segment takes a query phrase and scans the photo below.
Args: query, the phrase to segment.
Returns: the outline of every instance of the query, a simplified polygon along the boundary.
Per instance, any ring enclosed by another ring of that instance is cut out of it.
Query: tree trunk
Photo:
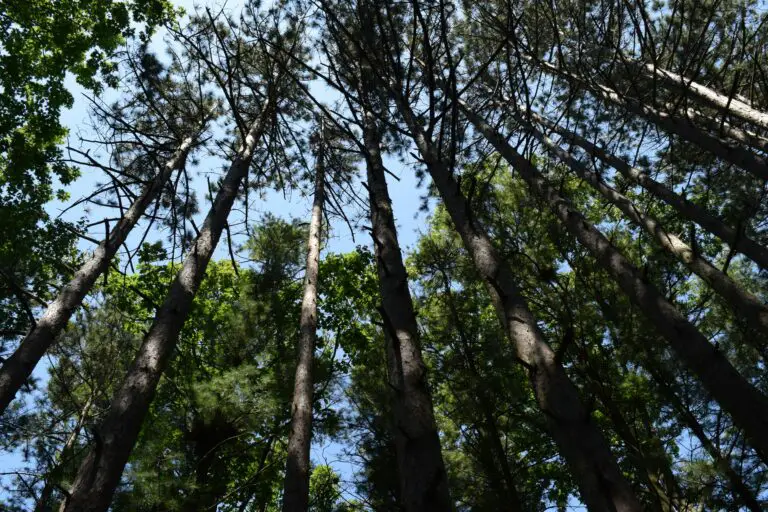
[[[461,100],[459,107],[475,128],[484,135],[511,166],[516,169],[535,194],[547,202],[569,232],[575,236],[590,252],[602,268],[611,275],[625,293],[644,313],[676,352],[724,409],[731,414],[736,424],[743,428],[749,439],[764,461],[768,460],[768,399],[742,376],[736,370],[722,354],[668,301],[640,273],[607,239],[548,184],[532,164],[522,156]]]
[[[654,180],[643,171],[630,165],[625,161],[609,153],[588,140],[537,114],[531,113],[535,120],[562,136],[565,140],[579,146],[592,156],[596,157],[617,170],[626,178],[638,184],[673,208],[685,218],[695,223],[721,239],[733,249],[745,255],[764,269],[768,269],[768,249],[749,238],[741,232],[730,227],[700,207],[688,201],[664,185]]]
[[[93,446],[82,463],[76,477],[71,495],[67,501],[65,512],[103,512],[108,508],[128,458],[137,438],[162,374],[174,348],[208,264],[218,242],[242,181],[247,175],[256,145],[264,131],[273,107],[270,100],[264,107],[259,117],[253,124],[228,170],[200,232],[188,253],[131,366],[124,381],[113,397],[110,409],[94,439]]]
[[[554,352],[546,343],[536,321],[514,283],[512,271],[502,260],[487,235],[474,221],[467,202],[452,174],[438,156],[432,142],[428,140],[405,99],[395,90],[395,100],[423,158],[448,212],[490,294],[509,338],[514,343],[519,360],[527,368],[537,402],[546,418],[548,428],[578,482],[582,498],[591,511],[640,511],[641,507],[620,471],[607,442],[581,402],[577,390],[558,361]]]
[[[194,141],[194,137],[187,137],[182,142],[170,160],[168,160],[152,181],[135,200],[105,240],[100,243],[89,260],[80,267],[70,282],[64,286],[54,301],[49,304],[43,315],[32,328],[12,355],[5,361],[0,372],[0,416],[2,415],[21,387],[29,377],[40,360],[67,324],[75,310],[91,290],[98,277],[107,270],[114,256],[147,208],[158,196],[174,172],[182,167]]]
[[[452,510],[447,480],[425,367],[421,354],[417,324],[407,280],[407,275],[398,242],[391,202],[388,191],[380,148],[380,136],[374,115],[369,109],[363,113],[363,128],[372,231],[382,304],[380,308],[387,345],[388,377],[393,396],[395,423],[394,432],[402,506],[406,512]]]
[[[750,326],[764,335],[768,335],[768,308],[755,297],[741,289],[738,284],[704,258],[700,256],[677,236],[665,230],[657,220],[645,214],[628,198],[603,182],[598,174],[589,170],[584,163],[578,160],[570,153],[566,151],[521,116],[518,117],[535,139],[541,142],[548,151],[567,165],[581,178],[585,180],[607,200],[621,211],[633,222],[645,230],[669,254],[673,256],[706,282],[718,293],[733,310],[737,318],[743,318]],[[766,344],[764,338],[753,336],[748,338],[760,353],[765,352]]]
[[[317,330],[317,290],[324,196],[324,134],[321,128],[315,167],[315,191],[308,238],[305,279],[300,322],[300,338],[298,348],[298,360],[295,377],[291,423],[287,452],[287,459],[282,508],[283,512],[306,512],[309,505],[310,461],[310,451],[312,431],[313,379],[312,373],[313,359]]]
[[[721,109],[726,113],[733,115],[743,120],[751,123],[763,129],[768,130],[768,114],[760,111],[743,102],[736,98],[732,98],[687,78],[649,63],[645,63],[643,66],[648,74],[661,78],[662,80],[686,91],[692,92],[696,97],[706,105]]]
[[[702,131],[689,122],[633,99],[625,97],[609,87],[598,83],[593,84],[572,73],[546,62],[536,61],[536,63],[549,72],[561,77],[570,83],[576,83],[586,87],[596,95],[601,98],[612,103],[622,106],[632,113],[642,116],[667,131],[710,152],[721,159],[745,170],[762,180],[768,180],[768,161],[765,157],[757,155],[748,150],[731,144],[718,136]]]

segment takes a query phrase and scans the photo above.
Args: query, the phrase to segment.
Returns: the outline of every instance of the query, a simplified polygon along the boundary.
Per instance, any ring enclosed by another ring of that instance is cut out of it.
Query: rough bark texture
[[[310,459],[310,450],[312,435],[313,379],[312,370],[317,328],[317,289],[324,195],[324,141],[319,141],[315,171],[315,192],[309,230],[306,265],[306,272],[300,322],[300,338],[298,346],[298,359],[295,376],[290,433],[288,441],[287,458],[282,508],[283,512],[306,512],[309,505]]]
[[[241,183],[247,174],[256,144],[261,137],[268,118],[269,106],[265,105],[263,112],[249,130],[223,181],[201,229],[152,324],[124,381],[113,397],[109,411],[94,438],[93,445],[81,464],[65,509],[68,512],[102,512],[107,510],[155,393],[157,385],[170,357],[214,250],[220,238]]]
[[[518,358],[527,369],[537,402],[546,418],[549,431],[569,465],[579,485],[582,499],[591,511],[641,511],[641,507],[611,454],[609,445],[581,402],[577,389],[569,379],[551,347],[545,342],[533,316],[515,285],[511,270],[502,260],[487,235],[473,220],[468,204],[451,172],[440,159],[402,96],[396,95],[395,99],[450,216],[487,288],[510,339],[514,343]]]
[[[706,282],[727,302],[737,316],[744,319],[751,327],[768,336],[768,309],[757,298],[743,290],[728,276],[698,254],[681,239],[668,231],[654,218],[645,214],[628,198],[603,182],[597,173],[589,170],[584,163],[579,161],[543,133],[520,117],[521,121],[536,140],[540,141],[548,151],[567,165],[580,177],[586,181],[608,201],[619,209],[633,222],[645,230],[669,254],[673,256]],[[765,340],[750,336],[751,344],[762,353],[766,349]]]
[[[725,161],[744,169],[762,180],[768,180],[768,161],[765,157],[757,155],[746,149],[731,144],[727,141],[715,135],[702,131],[688,121],[669,114],[637,100],[623,96],[605,85],[590,83],[576,75],[549,63],[536,61],[542,68],[569,81],[586,87],[600,98],[626,108],[628,111],[646,118],[662,129],[698,146],[702,149],[711,153]]]
[[[609,273],[627,295],[644,313],[677,354],[697,376],[714,398],[733,418],[735,423],[741,427],[763,460],[768,460],[768,399],[747,381],[711,343],[651,284],[644,279],[640,271],[636,268],[609,242],[607,238],[570,205],[554,188],[549,186],[535,167],[511,146],[489,125],[463,102],[459,102],[460,108],[472,124],[495,148],[510,165],[518,171],[534,193],[548,203],[556,216],[561,220],[566,229],[586,247],[604,270]]]
[[[539,115],[534,114],[534,119],[560,135],[567,141],[579,146],[592,156],[596,157],[617,170],[626,178],[638,184],[673,208],[685,218],[697,224],[727,243],[732,249],[745,255],[764,269],[768,269],[768,249],[749,238],[740,231],[732,228],[702,208],[688,201],[664,185],[654,180],[643,171],[630,165],[625,161],[599,147],[588,140]]]
[[[760,128],[768,130],[768,114],[760,111],[743,102],[736,98],[731,98],[714,90],[687,78],[647,62],[644,66],[647,72],[652,76],[658,77],[681,88],[691,92],[706,104],[723,109],[727,113],[735,116],[752,123]]]
[[[173,156],[162,168],[150,184],[142,191],[104,241],[98,246],[89,260],[84,263],[71,280],[61,291],[54,301],[49,304],[43,315],[25,337],[14,353],[5,361],[0,372],[0,416],[1,416],[41,359],[67,324],[75,310],[90,291],[100,275],[107,270],[115,254],[148,207],[157,197],[165,184],[177,169],[183,166],[194,139],[188,136],[181,144]]]
[[[380,310],[383,320],[387,346],[389,384],[394,393],[395,439],[402,502],[405,512],[434,511],[452,511],[447,481],[425,368],[421,355],[417,324],[407,280],[407,275],[398,242],[391,202],[388,192],[380,149],[380,142],[377,125],[372,112],[364,112],[364,142],[366,150],[367,177],[370,201],[371,221],[382,303]]]

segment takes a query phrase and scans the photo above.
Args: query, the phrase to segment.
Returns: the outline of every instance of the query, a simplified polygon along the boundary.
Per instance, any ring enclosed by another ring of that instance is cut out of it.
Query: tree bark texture
[[[317,333],[317,291],[324,197],[324,155],[325,149],[322,128],[316,157],[315,174],[315,190],[309,230],[304,288],[301,310],[300,327],[300,338],[298,348],[298,360],[295,375],[290,432],[288,440],[287,459],[282,508],[283,512],[307,512],[309,504],[310,462],[310,452],[312,432],[313,378],[312,372],[314,351]]]
[[[380,147],[380,137],[375,117],[371,111],[364,111],[363,116],[367,174],[372,230],[382,304],[380,310],[383,321],[387,345],[388,377],[394,400],[395,429],[394,433],[402,504],[406,512],[431,511],[449,511],[453,509],[449,494],[447,478],[427,378],[426,368],[422,358],[417,324],[407,280],[407,275],[398,241],[391,201],[388,192]]]
[[[256,145],[262,136],[272,108],[271,103],[266,103],[259,117],[252,125],[228,170],[198,236],[189,251],[133,362],[124,381],[113,397],[109,411],[94,438],[93,445],[80,466],[71,494],[66,504],[65,512],[102,512],[107,510],[128,458],[137,438],[162,374],[169,360],[211,257],[220,238],[240,186],[248,171]]]
[[[183,167],[194,140],[191,136],[182,141],[174,154],[159,171],[152,181],[135,200],[106,238],[101,242],[92,255],[77,271],[72,279],[62,289],[54,301],[49,304],[43,315],[31,329],[14,352],[5,362],[0,370],[0,416],[2,415],[19,390],[30,376],[41,359],[67,324],[76,309],[91,290],[100,275],[107,270],[114,256],[151,203],[159,196],[163,188],[175,171]]]

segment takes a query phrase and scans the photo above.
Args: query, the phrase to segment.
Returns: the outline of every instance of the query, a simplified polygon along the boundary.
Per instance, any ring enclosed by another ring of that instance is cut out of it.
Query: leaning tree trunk
[[[375,118],[370,109],[363,113],[364,139],[372,230],[382,304],[380,309],[387,343],[388,376],[393,393],[395,424],[394,433],[402,504],[405,512],[432,511],[452,511],[447,480],[425,367],[420,350],[418,329],[401,252],[399,247],[391,201],[388,192],[380,149],[380,138]]]
[[[744,319],[748,325],[764,335],[768,335],[768,308],[755,297],[742,289],[727,275],[698,254],[677,236],[665,230],[657,220],[645,214],[628,198],[606,184],[597,173],[590,171],[585,164],[566,151],[521,116],[516,116],[526,129],[536,140],[540,141],[549,152],[559,159],[600,193],[602,197],[615,206],[633,222],[645,230],[668,254],[672,255],[702,279],[727,302],[734,311],[736,317]],[[764,339],[752,336],[748,338],[753,346],[761,353],[765,352],[766,344]]]
[[[109,411],[93,440],[93,445],[80,466],[65,511],[70,512],[102,512],[107,510],[126,463],[137,438],[160,379],[176,343],[208,264],[222,233],[241,184],[248,172],[255,148],[265,129],[272,106],[270,100],[264,107],[258,119],[253,123],[226,174],[212,206],[196,239],[187,255],[132,364],[124,381],[113,397]]]
[[[470,122],[520,175],[535,194],[547,202],[568,231],[576,237],[590,252],[602,268],[610,275],[633,302],[637,304],[675,351],[700,380],[712,395],[744,431],[763,460],[768,462],[768,399],[745,379],[715,347],[651,284],[644,279],[640,271],[631,264],[609,241],[606,237],[569,204],[567,200],[548,184],[535,167],[503,139],[490,125],[463,102],[459,99],[459,107]]]
[[[666,186],[654,180],[646,173],[594,144],[585,138],[568,130],[544,117],[537,114],[531,113],[536,121],[557,133],[567,141],[576,144],[585,150],[589,155],[597,158],[619,171],[625,178],[638,184],[673,208],[685,218],[697,224],[729,245],[733,250],[741,253],[752,260],[764,269],[768,269],[768,249],[748,237],[743,233],[743,229],[737,230],[732,228],[702,208],[682,197]]]
[[[99,276],[107,270],[115,254],[144,213],[146,209],[158,196],[175,171],[183,166],[194,141],[194,137],[187,137],[182,142],[175,153],[165,164],[152,181],[134,201],[105,240],[100,243],[89,260],[82,265],[68,284],[64,286],[54,301],[49,305],[41,318],[32,328],[15,351],[5,362],[0,370],[0,416],[2,415],[21,387],[29,377],[40,360],[67,324],[75,310],[91,290]]]
[[[751,123],[763,129],[768,130],[768,114],[761,111],[737,99],[720,93],[710,88],[682,76],[650,63],[642,64],[648,74],[660,78],[664,81],[686,91],[692,92],[699,101],[712,107],[722,109],[725,113],[733,115],[743,120]]]
[[[312,433],[313,378],[312,374],[313,358],[317,333],[317,290],[324,196],[324,154],[325,150],[322,130],[315,164],[315,188],[307,248],[306,271],[300,321],[300,338],[298,348],[298,360],[295,376],[290,433],[288,441],[287,457],[282,508],[283,512],[307,512],[309,504],[310,460],[310,450]]]
[[[638,511],[642,510],[629,484],[622,474],[605,439],[580,400],[577,389],[568,377],[553,351],[546,342],[533,316],[514,282],[512,271],[498,253],[485,232],[475,222],[466,199],[452,174],[439,157],[433,144],[426,136],[402,94],[395,90],[395,100],[451,218],[487,288],[510,340],[514,343],[518,358],[527,369],[537,402],[546,418],[548,429],[570,467],[579,486],[582,499],[591,511]]]
[[[597,83],[592,83],[575,74],[549,63],[536,60],[536,63],[549,72],[563,78],[570,83],[579,84],[587,88],[597,96],[607,101],[624,107],[630,112],[645,118],[668,132],[676,135],[725,161],[744,169],[762,180],[768,180],[768,161],[765,157],[755,154],[748,150],[732,144],[715,135],[702,131],[688,121],[677,117],[636,100],[623,96],[614,90],[604,85]]]

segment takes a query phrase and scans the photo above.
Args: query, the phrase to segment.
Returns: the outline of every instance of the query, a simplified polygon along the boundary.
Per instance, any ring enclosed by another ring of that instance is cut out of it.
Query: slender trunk
[[[324,196],[324,145],[322,130],[316,158],[314,199],[309,230],[306,264],[306,272],[300,322],[300,337],[298,349],[298,360],[295,377],[291,423],[287,452],[287,459],[282,508],[283,512],[306,512],[309,505],[310,459],[310,449],[312,433],[313,378],[312,373],[313,359],[317,329],[317,290]]]
[[[29,377],[40,360],[67,324],[75,310],[90,291],[100,275],[107,270],[115,254],[144,213],[147,207],[155,200],[175,171],[183,166],[193,143],[193,137],[187,137],[150,183],[135,200],[105,240],[100,243],[89,260],[80,267],[70,282],[65,285],[54,301],[49,305],[41,318],[32,328],[15,351],[5,362],[0,370],[0,416],[2,415],[21,387]]]
[[[113,397],[110,409],[94,439],[92,447],[81,465],[65,508],[66,512],[103,512],[108,508],[128,458],[137,438],[160,379],[176,343],[208,264],[221,235],[240,186],[248,171],[256,145],[263,133],[272,107],[270,101],[250,128],[222,183],[198,236],[189,251],[131,366],[124,381]]]
[[[609,87],[597,83],[593,84],[572,73],[546,62],[535,61],[543,68],[552,73],[562,77],[570,82],[574,82],[586,87],[600,98],[615,104],[622,106],[632,113],[639,115],[649,120],[665,130],[678,136],[692,143],[722,159],[747,171],[762,180],[768,179],[768,161],[765,157],[757,155],[748,150],[731,144],[721,138],[703,131],[687,121],[633,99],[623,96]]]
[[[536,140],[540,141],[548,151],[567,165],[581,178],[587,182],[607,200],[621,211],[633,222],[644,229],[669,254],[673,256],[706,282],[730,305],[736,316],[742,318],[754,329],[768,336],[768,308],[755,297],[741,289],[732,279],[704,258],[700,256],[677,236],[665,230],[657,220],[645,214],[628,198],[603,182],[598,174],[589,170],[584,163],[580,161],[520,116],[519,119]],[[762,353],[766,347],[764,338],[752,336],[748,338],[756,349]]]
[[[713,460],[716,467],[727,479],[736,499],[751,512],[759,512],[764,510],[753,491],[746,485],[739,474],[735,471],[727,457],[723,455],[707,435],[704,429],[695,416],[681,400],[669,385],[669,375],[665,377],[654,363],[650,362],[648,369],[658,387],[660,392],[676,411],[680,418],[696,437]]]
[[[447,480],[425,367],[421,354],[417,324],[407,280],[407,275],[398,242],[391,202],[388,192],[380,149],[380,138],[375,118],[369,109],[364,114],[364,138],[372,230],[382,304],[380,309],[387,343],[388,376],[394,396],[395,442],[402,504],[406,512],[452,510]]]
[[[694,81],[647,62],[644,67],[648,73],[676,86],[692,93],[705,104],[722,109],[727,113],[758,126],[763,129],[768,130],[768,114],[758,110],[736,98],[729,97]]]
[[[590,252],[604,270],[609,273],[632,301],[636,303],[670,344],[672,348],[702,382],[715,399],[732,415],[734,422],[743,429],[763,460],[768,460],[768,399],[747,381],[713,345],[651,284],[644,279],[640,271],[636,268],[609,242],[607,238],[570,205],[554,188],[549,186],[535,167],[512,147],[464,102],[460,100],[459,107],[471,123],[496,149],[512,167],[516,169],[535,194],[547,202],[569,232],[575,236]]]
[[[609,153],[588,140],[537,114],[531,113],[536,121],[559,134],[566,140],[579,146],[592,156],[596,157],[617,170],[626,178],[637,183],[670,206],[687,219],[699,225],[725,242],[734,250],[743,254],[752,260],[764,269],[768,269],[768,249],[743,234],[743,230],[737,230],[730,227],[700,207],[688,201],[664,185],[654,180],[643,171],[630,165],[625,161]]]
[[[517,356],[528,371],[536,399],[547,420],[548,428],[579,484],[582,498],[591,511],[639,511],[641,508],[628,483],[622,475],[606,441],[580,400],[577,390],[558,361],[554,352],[546,343],[536,321],[514,283],[512,271],[502,260],[487,235],[474,221],[467,201],[450,171],[440,159],[432,142],[428,140],[406,101],[398,91],[394,91],[398,107],[415,141],[450,216],[490,294],[510,340],[515,344]]]

